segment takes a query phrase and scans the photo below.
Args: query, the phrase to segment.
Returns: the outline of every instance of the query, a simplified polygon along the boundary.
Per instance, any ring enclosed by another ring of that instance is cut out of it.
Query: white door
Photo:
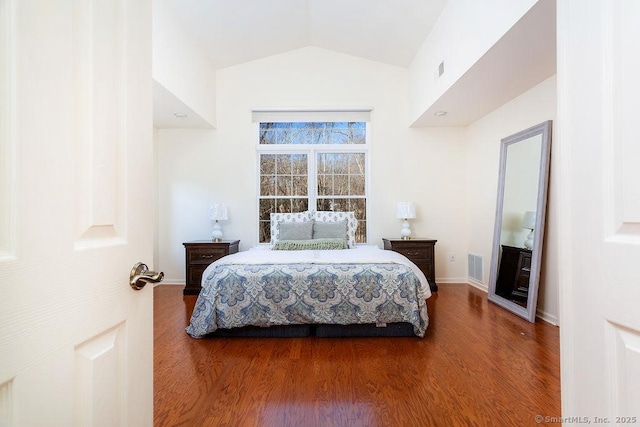
[[[152,262],[152,203],[151,0],[0,0],[0,422],[0,426],[152,426],[152,285],[136,292],[128,285],[129,273],[136,261]]]
[[[640,425],[640,133],[638,124],[640,116],[640,3],[636,0],[600,0],[578,1],[558,0],[558,137],[554,145],[561,157],[562,242],[561,301],[561,373],[563,417],[587,417],[592,424],[625,425]]]

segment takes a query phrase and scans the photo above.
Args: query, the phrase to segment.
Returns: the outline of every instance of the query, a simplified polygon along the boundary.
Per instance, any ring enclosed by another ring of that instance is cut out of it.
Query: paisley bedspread
[[[276,251],[281,252],[298,252],[294,254],[261,256],[258,252],[247,256],[250,251],[225,257],[208,267],[203,276],[202,290],[196,302],[190,324],[185,330],[196,339],[221,328],[231,328],[251,325],[265,327],[276,325],[299,324],[351,324],[408,322],[412,324],[416,335],[423,337],[428,324],[426,300],[430,295],[427,279],[409,260],[395,252],[369,249],[359,252],[368,253],[353,255],[358,249],[337,251]]]

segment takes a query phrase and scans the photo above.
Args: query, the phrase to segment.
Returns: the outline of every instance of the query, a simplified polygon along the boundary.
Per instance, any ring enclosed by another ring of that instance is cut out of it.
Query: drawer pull
[[[419,252],[407,252],[407,255],[412,256],[416,256],[420,254]]]
[[[211,259],[215,256],[213,255],[201,255],[201,258],[206,259]]]

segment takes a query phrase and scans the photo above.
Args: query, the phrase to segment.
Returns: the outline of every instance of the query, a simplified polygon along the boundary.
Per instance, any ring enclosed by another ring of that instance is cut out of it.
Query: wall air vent
[[[483,261],[482,256],[469,253],[468,256],[468,277],[480,283],[483,283]]]

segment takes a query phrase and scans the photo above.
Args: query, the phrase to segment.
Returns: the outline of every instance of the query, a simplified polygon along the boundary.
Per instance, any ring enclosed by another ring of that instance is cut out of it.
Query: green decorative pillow
[[[301,222],[281,222],[278,224],[279,230],[279,235],[278,240],[308,240],[312,238],[313,221],[303,221]]]
[[[320,221],[315,221],[313,225],[313,239],[322,239],[327,238],[331,239],[336,238],[341,238],[346,240],[347,236],[347,219],[344,220],[328,222]]]
[[[274,244],[272,250],[322,250],[345,249],[347,248],[346,241],[344,238],[323,238],[319,239],[299,240],[280,240]]]

